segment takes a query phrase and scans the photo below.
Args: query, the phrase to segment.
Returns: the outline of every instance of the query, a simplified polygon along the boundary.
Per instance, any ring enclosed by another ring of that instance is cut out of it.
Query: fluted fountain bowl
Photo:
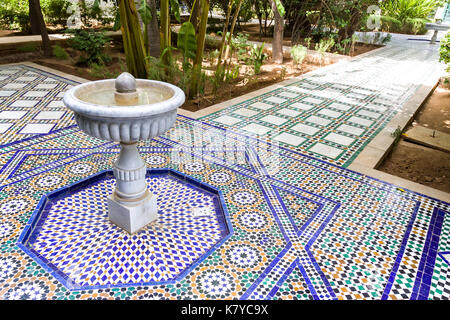
[[[128,143],[151,139],[164,133],[174,124],[177,113],[177,108],[183,104],[185,100],[184,92],[179,88],[173,85],[159,81],[139,79],[135,79],[135,98],[126,98],[127,93],[125,88],[123,102],[118,102],[115,96],[117,89],[117,81],[120,78],[88,82],[71,88],[65,95],[63,101],[68,108],[74,112],[76,121],[80,129],[91,136],[104,140]]]

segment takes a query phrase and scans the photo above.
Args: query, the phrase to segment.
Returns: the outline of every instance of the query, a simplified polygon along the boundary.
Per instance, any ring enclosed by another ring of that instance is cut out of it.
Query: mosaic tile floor
[[[450,299],[450,204],[402,189],[349,170],[345,166],[363,146],[345,149],[332,161],[300,147],[288,147],[282,140],[291,141],[291,135],[272,140],[271,134],[257,138],[238,126],[226,131],[213,117],[240,117],[244,114],[279,123],[289,114],[297,118],[295,125],[307,125],[313,128],[324,119],[337,126],[328,111],[341,112],[337,109],[313,106],[317,112],[303,116],[294,112],[303,112],[287,104],[301,103],[314,106],[319,96],[313,94],[307,102],[304,95],[294,97],[295,90],[279,90],[264,96],[259,102],[275,107],[274,112],[257,115],[242,109],[237,116],[230,114],[245,106],[237,106],[198,121],[179,116],[174,127],[162,137],[138,145],[143,157],[150,168],[168,168],[216,188],[222,196],[221,202],[227,213],[228,237],[214,249],[186,263],[191,266],[173,282],[155,273],[150,284],[142,280],[124,286],[114,283],[98,287],[88,282],[72,287],[24,251],[18,244],[22,239],[23,232],[43,197],[54,191],[64,191],[61,207],[73,205],[82,215],[93,210],[98,215],[104,205],[98,195],[111,188],[106,179],[100,182],[102,191],[89,192],[86,188],[80,196],[67,186],[110,169],[118,154],[118,145],[91,138],[79,131],[68,113],[58,120],[40,120],[30,114],[28,120],[37,125],[52,123],[52,128],[43,133],[44,128],[25,134],[20,132],[28,123],[21,118],[0,120],[8,127],[1,136],[0,167],[0,298],[5,299],[260,299]],[[62,93],[73,82],[26,66],[2,67],[0,69],[0,77],[28,77],[30,72],[37,74],[41,81],[51,78],[58,85],[47,91],[52,97],[30,111],[37,114],[59,99]],[[340,124],[364,130],[361,134],[368,141],[396,111],[384,112],[368,128],[346,121],[352,117],[371,120],[367,108],[355,107]],[[82,268],[93,257],[81,250],[80,260],[67,256],[55,261],[59,270],[68,262],[76,269]],[[18,100],[33,100],[22,97],[29,91],[18,89],[2,100],[2,111],[22,111],[11,107]],[[329,146],[340,137],[332,136],[323,126],[318,133],[330,139],[317,140]],[[78,233],[76,224],[60,223],[61,233]],[[133,245],[124,242],[112,250],[125,255]],[[187,251],[181,246],[171,252],[173,259],[183,258]],[[147,244],[148,250],[163,251],[164,241]],[[399,106],[417,87],[409,87],[396,102]],[[300,88],[319,79],[313,76],[294,85]],[[124,269],[115,269],[116,276],[132,273],[124,263]],[[186,233],[191,234],[199,231],[193,224],[186,224]],[[260,133],[265,131],[262,123],[249,121]],[[78,237],[79,244],[89,247],[89,237]],[[36,238],[35,243],[46,249],[45,239]],[[59,218],[55,224],[48,220],[50,230],[57,230]],[[391,55],[393,49],[388,48],[377,55]],[[18,81],[2,79],[1,87]],[[253,102],[247,102],[245,109],[256,112],[260,109],[248,106]],[[184,205],[176,205],[174,214],[179,215]],[[374,100],[369,102],[378,106],[392,107]],[[85,224],[94,229],[97,220]],[[317,117],[306,123],[301,122],[308,117]],[[305,136],[303,143],[314,144]],[[350,67],[365,63],[357,60]],[[188,189],[195,185],[186,181]],[[344,98],[339,102],[348,107]],[[323,88],[330,87],[328,79]],[[211,223],[204,228],[210,232]]]
[[[336,65],[324,71],[319,69],[295,83],[265,93],[199,119],[223,128],[227,128],[270,141],[278,143],[284,147],[299,151],[342,166],[347,167],[370,141],[399,111],[403,105],[416,91],[426,77],[443,67],[437,63],[436,51],[394,46],[370,53],[366,56],[341,65]],[[410,72],[413,67],[415,72]]]

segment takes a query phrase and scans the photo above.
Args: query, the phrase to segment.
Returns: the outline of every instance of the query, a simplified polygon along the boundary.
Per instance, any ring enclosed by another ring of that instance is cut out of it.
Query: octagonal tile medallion
[[[72,185],[44,195],[19,239],[18,245],[69,289],[86,289],[105,288],[138,285],[149,285],[173,283],[184,276],[228,238],[232,232],[221,194],[218,190],[208,185],[170,169],[160,169],[147,171],[147,182],[149,190],[158,197],[158,219],[136,234],[130,235],[109,221],[108,217],[106,197],[114,190],[115,180],[111,171],[105,171]]]

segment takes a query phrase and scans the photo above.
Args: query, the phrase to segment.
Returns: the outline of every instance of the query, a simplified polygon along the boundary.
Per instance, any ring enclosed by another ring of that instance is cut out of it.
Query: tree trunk
[[[275,3],[273,0],[269,0],[271,5],[272,10],[274,14],[274,18],[275,22],[274,27],[274,31],[272,45],[272,58],[273,62],[279,64],[283,63],[283,44],[284,24],[284,20],[279,13]]]
[[[39,31],[41,35],[42,41],[42,45],[45,57],[46,56],[51,56],[52,54],[52,50],[50,41],[46,27],[45,22],[43,18],[42,12],[39,0],[29,0],[30,16],[33,15],[36,19],[38,23],[39,27]]]
[[[149,54],[151,56],[159,59],[161,51],[160,46],[160,35],[158,22],[157,18],[157,14],[156,1],[154,0],[148,0],[149,5],[151,10],[152,18],[148,27],[149,28],[148,32]]]
[[[38,17],[36,15],[35,11],[33,7],[33,1],[30,1],[28,2],[29,6],[29,12],[30,20],[31,34],[35,35],[39,35],[40,33],[40,29]]]

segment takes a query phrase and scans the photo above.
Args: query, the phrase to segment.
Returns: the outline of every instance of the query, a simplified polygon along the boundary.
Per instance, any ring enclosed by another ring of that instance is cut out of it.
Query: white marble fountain
[[[81,130],[91,136],[104,140],[120,142],[121,148],[119,157],[113,166],[113,170],[116,181],[116,188],[113,194],[108,196],[108,214],[111,221],[131,234],[135,233],[157,218],[157,198],[149,192],[145,181],[146,171],[146,165],[140,156],[136,146],[138,141],[149,140],[166,132],[176,122],[177,108],[183,104],[185,100],[184,92],[176,86],[162,82],[150,80],[136,79],[129,73],[123,73],[116,79],[112,79],[89,82],[74,87],[65,94],[63,101],[66,106],[74,112],[76,121]]]

